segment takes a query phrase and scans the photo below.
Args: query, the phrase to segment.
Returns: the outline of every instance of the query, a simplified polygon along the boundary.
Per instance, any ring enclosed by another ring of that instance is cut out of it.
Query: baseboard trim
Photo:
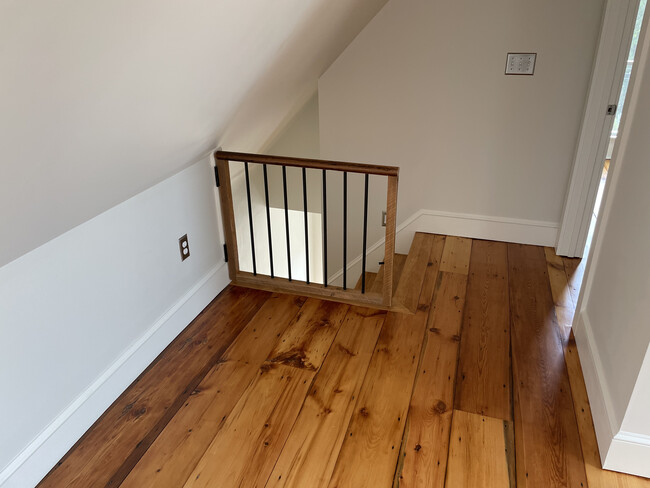
[[[573,331],[583,372],[584,379],[587,391],[602,464],[605,465],[605,460],[615,435],[621,423],[616,419],[608,385],[603,381],[604,371],[587,312],[583,309],[576,316],[573,327]]]
[[[648,465],[648,459],[650,459],[650,436],[621,431],[615,435],[603,466],[606,469],[613,470],[647,478],[650,478],[650,465]]]
[[[428,210],[422,209],[417,212],[400,226],[398,239],[396,245],[398,252],[407,252],[415,232],[424,232],[480,239],[544,246],[554,246],[556,241],[559,227],[559,223],[551,222],[479,215]]]
[[[556,242],[560,223],[510,218],[420,209],[396,227],[396,252],[403,254],[408,253],[415,232],[421,232],[489,240],[554,247]],[[368,247],[367,255],[369,264],[382,260],[385,239],[383,238]],[[362,258],[360,254],[348,263],[348,274],[352,276],[359,276],[361,271],[361,262]],[[328,282],[335,285],[344,273],[341,269],[329,278]],[[372,267],[368,271],[376,271]]]
[[[616,418],[611,395],[608,386],[604,380],[604,370],[593,334],[588,314],[583,310],[576,317],[573,328],[590,404],[602,465],[604,469],[646,477],[650,477],[650,466],[647,462],[650,457],[650,436],[620,430],[623,421]]]
[[[0,472],[0,487],[5,488],[35,486],[114,401],[171,342],[229,283],[228,267],[223,263],[211,269],[164,314],[101,375],[85,390]]]

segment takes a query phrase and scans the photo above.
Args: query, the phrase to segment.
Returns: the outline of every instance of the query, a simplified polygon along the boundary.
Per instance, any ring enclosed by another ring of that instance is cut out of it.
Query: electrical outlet
[[[185,235],[180,238],[179,239],[179,248],[181,256],[181,260],[183,261],[189,257],[190,256],[190,252],[189,248],[188,237],[186,233]]]
[[[386,227],[387,223],[387,216],[386,211],[382,211],[382,224],[380,224],[384,227]]]

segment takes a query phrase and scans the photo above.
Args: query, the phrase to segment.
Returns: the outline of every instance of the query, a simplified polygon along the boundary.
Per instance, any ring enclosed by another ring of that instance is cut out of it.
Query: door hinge
[[[220,187],[220,183],[218,167],[216,166],[214,166],[215,180],[217,188],[218,187]]]
[[[224,243],[223,245],[224,255],[224,261],[227,262],[228,262],[228,255],[227,244]]]
[[[607,115],[615,115],[617,111],[617,105],[615,104],[609,104],[607,108]]]

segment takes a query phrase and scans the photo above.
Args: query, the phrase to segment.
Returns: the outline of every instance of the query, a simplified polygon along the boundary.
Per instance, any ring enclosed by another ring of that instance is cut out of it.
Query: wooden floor
[[[578,355],[569,329],[583,269],[577,260],[558,258],[550,248],[417,234],[408,257],[399,258],[401,272],[395,294],[406,303],[414,304],[416,313],[383,312],[314,299],[228,287],[203,312],[120,397],[38,486],[45,487],[302,487],[543,487],[650,487],[650,480],[602,471]],[[377,286],[382,274],[368,276],[369,286]]]

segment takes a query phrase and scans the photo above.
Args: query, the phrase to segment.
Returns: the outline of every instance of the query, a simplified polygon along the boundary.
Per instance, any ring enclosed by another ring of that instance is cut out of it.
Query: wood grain
[[[359,163],[303,158],[279,156],[232,152],[220,151],[215,151],[215,159],[255,163],[261,163],[284,166],[342,171],[366,174],[370,174],[397,177],[399,173],[399,167]]]
[[[440,272],[432,312],[428,320],[422,356],[409,410],[407,427],[402,444],[401,453],[401,463],[396,474],[396,483],[402,488],[426,486],[443,488],[444,484],[451,423],[460,331],[466,286],[466,276],[458,274]]]
[[[182,486],[223,424],[224,420],[255,376],[276,342],[281,340],[282,334],[306,316],[315,312],[311,306],[306,310],[301,309],[304,300],[285,295],[275,296],[270,297],[226,351],[220,363],[212,369],[165,428],[124,481],[122,488],[137,488],[154,487],[169,488]]]
[[[287,329],[268,356],[268,360],[273,363],[280,363],[290,366],[308,369],[315,371],[319,369],[338,331],[349,308],[348,305],[332,302],[318,300],[311,298],[306,301],[297,318]]]
[[[345,290],[343,288],[330,285],[325,288],[322,284],[312,283],[308,284],[304,282],[294,280],[290,281],[284,278],[266,276],[258,274],[254,275],[251,273],[239,271],[233,283],[240,286],[269,291],[285,293],[340,302],[365,307],[371,307],[379,309],[387,309],[383,304],[383,298],[381,294],[368,292],[362,294],[360,290],[351,289],[349,288]]]
[[[316,377],[297,420],[289,436],[267,484],[267,488],[322,488],[327,486],[331,477],[365,374],[386,314],[372,310],[351,307],[327,357]]]
[[[228,267],[230,279],[233,281],[239,269],[239,264],[234,208],[233,204],[232,189],[229,163],[227,160],[216,158],[216,168],[218,172],[220,181],[219,194],[225,241],[228,253]]]
[[[266,363],[259,371],[255,379],[238,402],[184,485],[187,488],[212,487],[263,487],[268,478],[301,407],[315,373],[309,369],[295,368],[277,363]]]
[[[634,476],[602,469],[597,441],[593,424],[592,415],[574,335],[571,333],[565,351],[565,359],[567,367],[580,436],[582,449],[589,488],[650,488],[650,479]]]
[[[467,275],[469,270],[470,255],[472,244],[472,240],[467,238],[448,236],[440,267],[440,271],[460,273]]]
[[[363,385],[329,487],[378,487],[391,485],[407,412],[411,388],[417,365],[424,324],[424,320],[417,320],[415,316],[389,313],[383,328]]]
[[[510,321],[509,314],[507,245],[505,243],[475,240],[472,245],[468,286],[462,332],[454,408],[460,410],[512,421],[511,406]]]
[[[555,251],[551,248],[547,247],[544,249],[547,263],[547,267],[552,295],[559,326],[565,340],[568,340],[569,329],[572,324],[574,315],[575,307],[569,286],[563,259],[555,254]]]
[[[370,292],[373,287],[374,282],[377,275],[377,273],[367,271],[365,274],[366,278],[366,292]],[[360,276],[358,280],[354,289],[358,291],[362,290],[362,279]]]
[[[446,488],[472,488],[479,487],[502,488],[511,488],[508,465],[509,461],[508,449],[506,445],[507,421],[461,411],[454,411],[451,431],[448,462]]]
[[[333,488],[354,487],[388,487],[392,485],[412,389],[418,365],[424,330],[435,286],[437,271],[432,266],[427,269],[416,315],[389,312],[380,335],[349,426],[329,486]]]
[[[650,488],[650,480],[602,470],[580,363],[573,338],[566,341],[555,314],[575,306],[582,263],[557,257],[550,249],[426,235],[429,252],[415,314],[388,313],[315,299],[228,287],[129,388],[75,446],[39,486],[119,486],[130,487],[231,486],[304,487],[365,486],[434,487],[453,486],[503,486],[506,472],[509,486],[540,487]],[[509,361],[506,333],[497,325],[506,322],[510,307],[510,384],[513,422],[505,421],[507,400],[497,389]],[[395,256],[395,276],[404,273],[405,283],[422,271],[416,266],[405,266],[407,256]],[[372,286],[380,300],[382,268]],[[502,445],[496,435],[498,424],[502,425]],[[505,272],[504,246],[508,264]]]
[[[403,254],[399,254],[395,253],[393,260],[393,269],[392,290],[393,294],[395,293],[398,285],[401,278],[404,267],[408,256]],[[386,275],[386,270],[384,273],[384,278]]]
[[[580,290],[583,279],[586,259],[573,258],[561,257],[564,263],[570,295],[574,304],[577,304]]]
[[[417,232],[414,237],[409,253],[403,266],[402,273],[393,297],[392,309],[396,311],[402,311],[408,313],[415,313],[418,303],[420,293],[430,255],[430,249],[434,241],[442,241],[442,237]]]
[[[509,282],[512,322],[512,345],[514,408],[518,487],[582,487],[587,486],[584,464],[566,367],[564,362],[562,342],[558,334],[544,251],[539,247],[508,243]]]
[[[259,369],[259,364],[244,363],[237,361],[227,361],[216,365],[166,427],[120,486],[124,488],[171,488],[182,487],[243,393],[255,377]]]
[[[464,274],[440,272],[437,276],[431,311],[427,320],[426,333],[417,375],[408,413],[407,424],[400,451],[400,458],[395,477],[395,485],[404,488],[424,486],[434,488],[442,488],[444,484],[451,423],[460,334],[467,282],[467,278]],[[440,262],[442,251],[438,249],[437,254],[430,258],[431,263]],[[434,271],[437,265],[433,265]]]
[[[386,226],[385,235],[384,262],[384,266],[388,271],[385,277],[381,291],[383,298],[383,302],[385,306],[392,306],[393,282],[394,272],[393,274],[395,248],[396,228],[397,203],[398,189],[398,176],[389,176],[387,180]]]
[[[385,265],[380,265],[379,269],[376,275],[372,286],[369,291],[372,293],[383,293],[384,287],[384,281]],[[390,292],[392,298],[392,285],[391,283]]]
[[[118,486],[195,389],[232,341],[268,298],[270,294],[231,286],[223,291],[165,350],[107,410],[69,452],[41,482],[39,487],[61,487]]]

